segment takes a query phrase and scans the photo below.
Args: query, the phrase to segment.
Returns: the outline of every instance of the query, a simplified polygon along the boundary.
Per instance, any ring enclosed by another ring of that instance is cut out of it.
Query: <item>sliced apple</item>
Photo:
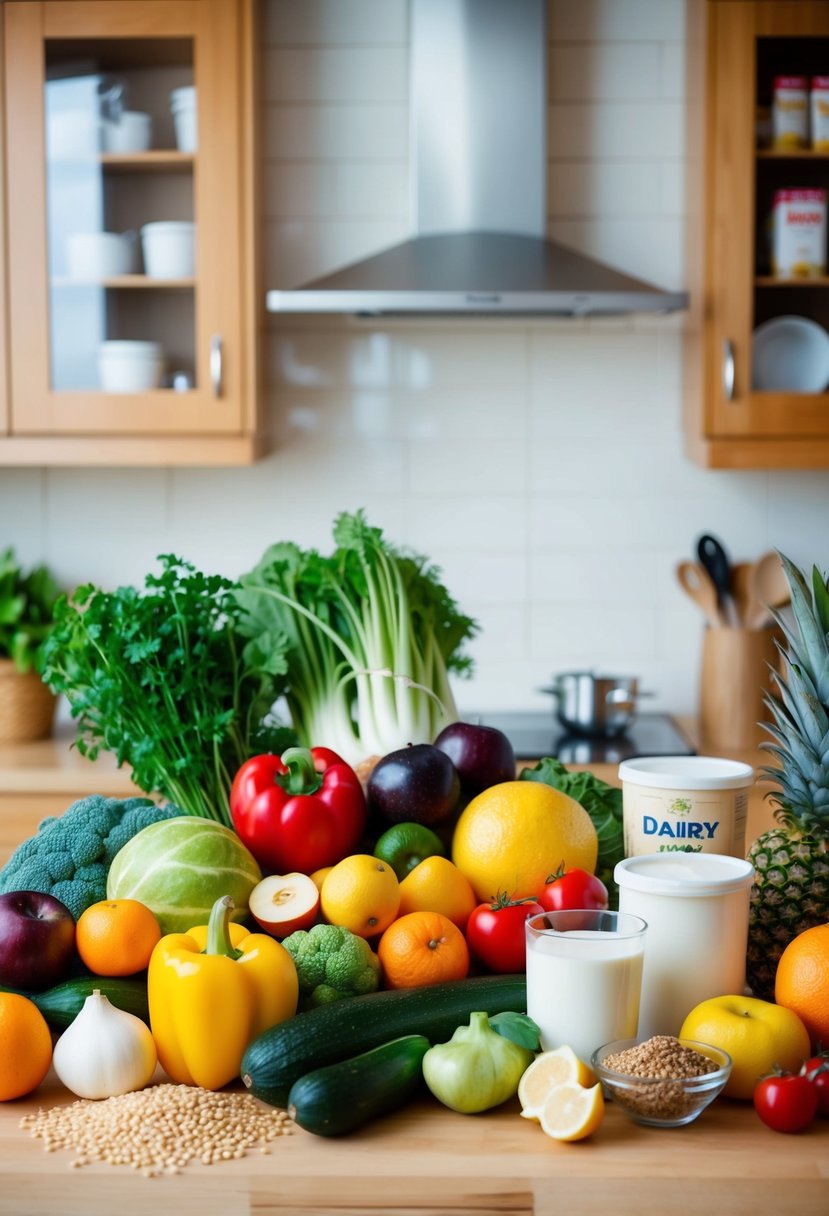
[[[249,911],[261,928],[273,936],[282,939],[297,930],[306,929],[312,926],[316,918],[320,902],[320,892],[310,877],[302,873],[295,872],[285,875],[270,875],[261,880],[252,891],[249,900]]]

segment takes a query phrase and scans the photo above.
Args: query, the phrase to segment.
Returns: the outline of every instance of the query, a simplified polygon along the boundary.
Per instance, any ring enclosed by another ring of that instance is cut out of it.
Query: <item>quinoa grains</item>
[[[701,1053],[682,1045],[676,1037],[665,1035],[657,1035],[638,1045],[606,1057],[603,1062],[605,1067],[614,1071],[634,1076],[659,1079],[683,1079],[704,1075],[717,1070],[717,1065]]]
[[[81,1100],[24,1117],[19,1126],[44,1142],[44,1151],[68,1150],[74,1154],[69,1168],[79,1168],[94,1161],[128,1166],[148,1177],[178,1173],[195,1159],[206,1165],[244,1157],[251,1148],[267,1153],[269,1142],[292,1131],[291,1121],[284,1111],[264,1107],[249,1094],[215,1092],[184,1085],[162,1084],[99,1101]]]

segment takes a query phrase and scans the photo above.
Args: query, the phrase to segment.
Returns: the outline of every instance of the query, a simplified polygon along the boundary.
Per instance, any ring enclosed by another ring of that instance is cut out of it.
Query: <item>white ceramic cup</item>
[[[647,924],[640,916],[590,910],[570,910],[531,915],[525,923],[526,943],[527,1012],[539,1027],[542,1050],[548,1051],[568,1044],[579,1058],[588,1063],[594,1051],[608,1042],[636,1036]]]
[[[95,232],[91,233],[75,233],[68,236],[66,249],[68,274],[71,278],[81,280],[94,280],[110,278],[130,273],[133,269],[134,251],[134,234],[124,233]]]
[[[170,99],[170,108],[173,117],[177,148],[181,151],[191,153],[197,150],[198,137],[197,118],[197,101],[196,88],[191,85],[171,90]]]
[[[110,340],[100,343],[98,350],[98,368],[101,387],[105,392],[118,393],[133,393],[144,392],[159,386],[163,370],[163,359],[160,345],[154,342],[121,340]]]
[[[146,224],[141,229],[142,247],[145,271],[148,277],[169,279],[192,278],[195,273],[195,226],[192,222],[174,221],[160,221]]]
[[[136,111],[123,111],[117,121],[107,119],[103,121],[102,126],[104,151],[114,153],[131,153],[145,151],[150,148],[152,140],[152,119],[150,114]]]

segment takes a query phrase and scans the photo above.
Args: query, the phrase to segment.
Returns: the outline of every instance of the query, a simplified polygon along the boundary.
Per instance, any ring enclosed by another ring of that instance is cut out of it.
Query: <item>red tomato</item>
[[[817,1112],[820,1116],[829,1117],[829,1055],[819,1055],[806,1060],[801,1069],[801,1074],[806,1076],[817,1091]]]
[[[807,1127],[815,1117],[818,1104],[818,1093],[816,1087],[806,1076],[795,1074],[784,1074],[764,1077],[754,1089],[753,1100],[756,1111],[763,1122],[775,1131],[786,1133],[796,1133]]]
[[[491,970],[500,973],[524,972],[526,965],[525,923],[528,917],[544,912],[544,908],[533,899],[513,901],[505,894],[499,894],[495,901],[478,905],[471,914],[466,929],[466,937],[472,953]]]
[[[586,871],[579,869],[566,870],[562,867],[548,878],[545,886],[539,895],[538,900],[546,911],[555,911],[576,909],[599,910],[607,910],[609,901],[607,888],[600,879]]]

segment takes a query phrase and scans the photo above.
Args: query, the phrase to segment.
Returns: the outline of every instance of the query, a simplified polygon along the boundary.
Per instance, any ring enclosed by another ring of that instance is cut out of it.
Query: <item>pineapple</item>
[[[796,628],[791,628],[781,616],[775,616],[786,637],[786,644],[780,648],[784,661],[784,677],[773,674],[777,690],[766,699],[774,721],[763,725],[774,740],[760,745],[774,755],[780,767],[766,767],[761,771],[779,787],[769,795],[776,805],[775,816],[778,826],[760,836],[751,846],[747,857],[756,869],[751,895],[747,964],[747,978],[756,997],[773,1000],[777,961],[790,940],[805,929],[829,920],[829,590],[817,567],[813,568],[811,590],[803,572],[781,554],[781,560],[789,583]]]

